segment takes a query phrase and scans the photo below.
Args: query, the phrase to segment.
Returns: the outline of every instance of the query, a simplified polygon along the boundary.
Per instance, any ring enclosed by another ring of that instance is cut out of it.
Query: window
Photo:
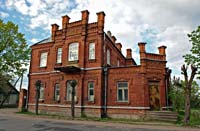
[[[57,51],[57,63],[62,63],[62,48],[58,48]]]
[[[39,100],[44,100],[44,84],[42,82],[40,87],[39,94]]]
[[[78,43],[71,43],[69,46],[68,59],[70,61],[74,61],[78,60]]]
[[[88,85],[88,101],[94,101],[94,82],[89,82]]]
[[[118,68],[120,66],[120,62],[118,58],[117,63]]]
[[[59,101],[60,99],[60,84],[56,83],[58,84],[55,84],[55,86],[54,99],[55,101]]]
[[[118,82],[117,85],[117,100],[120,102],[127,102],[128,100],[128,83],[126,82]]]
[[[110,64],[110,51],[111,50],[107,49],[107,64],[111,65]]]
[[[89,46],[89,59],[95,59],[95,43],[90,43]]]
[[[40,60],[40,67],[46,67],[47,65],[47,58],[48,52],[43,52],[45,53],[41,53]]]
[[[66,94],[66,99],[67,101],[71,101],[72,99],[72,88],[70,84],[70,81],[67,81],[67,85]],[[77,86],[75,88],[75,102],[77,99],[76,92]]]

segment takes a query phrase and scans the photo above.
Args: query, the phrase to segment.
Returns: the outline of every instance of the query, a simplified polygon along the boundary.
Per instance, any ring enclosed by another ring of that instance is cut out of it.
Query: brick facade
[[[132,53],[131,49],[127,49],[127,53],[126,57],[122,54],[121,49],[123,44],[119,43],[116,43],[116,38],[110,34],[112,32],[105,33],[104,28],[105,14],[102,12],[97,13],[97,22],[92,23],[88,23],[89,16],[89,12],[87,10],[80,12],[82,13],[82,17],[81,21],[69,22],[69,16],[62,16],[62,26],[61,30],[57,24],[52,24],[51,37],[35,44],[31,46],[32,50],[29,77],[28,102],[28,111],[34,111],[35,107],[35,97],[36,93],[35,88],[35,83],[37,80],[41,80],[44,86],[44,95],[43,99],[39,101],[39,111],[47,113],[57,113],[66,115],[70,115],[71,101],[66,100],[67,94],[67,87],[66,82],[69,80],[75,80],[78,82],[76,92],[76,116],[80,116],[82,114],[99,117],[106,115],[112,117],[116,117],[135,118],[142,117],[146,110],[151,110],[152,101],[157,103],[157,107],[161,109],[166,106],[166,87],[167,75],[165,46],[159,47],[159,54],[152,54],[145,51],[145,43],[138,43],[140,51],[140,65],[137,65],[132,57]],[[78,60],[73,61],[69,61],[69,45],[74,42],[78,43]],[[94,101],[88,101],[88,82],[94,82]],[[126,82],[128,85],[128,99],[124,89],[121,93],[117,88],[119,82]],[[95,59],[89,59],[89,43],[95,43]],[[45,52],[48,52],[47,59],[47,66],[40,68],[41,54]],[[54,100],[55,88],[56,82],[60,84],[59,100]],[[62,48],[62,63],[56,63],[57,57],[57,52],[58,48]],[[151,88],[152,90],[157,89],[157,94],[154,93],[150,98],[150,83],[155,83],[159,87],[154,89],[155,85]],[[110,53],[110,64],[107,63],[108,55],[108,49]],[[120,101],[117,99],[122,99],[121,97],[127,101]],[[153,101],[152,98],[156,98],[156,101]]]

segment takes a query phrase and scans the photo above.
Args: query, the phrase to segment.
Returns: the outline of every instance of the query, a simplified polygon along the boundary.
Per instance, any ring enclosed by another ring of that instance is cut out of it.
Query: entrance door
[[[150,82],[149,85],[149,94],[150,106],[151,110],[159,110],[160,108],[160,98],[159,87],[159,83],[157,82]]]

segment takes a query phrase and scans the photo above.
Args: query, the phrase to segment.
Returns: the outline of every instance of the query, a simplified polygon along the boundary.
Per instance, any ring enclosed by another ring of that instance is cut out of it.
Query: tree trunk
[[[190,94],[188,89],[186,89],[185,98],[185,112],[184,121],[184,125],[188,125],[190,120]]]
[[[72,86],[72,94],[71,107],[71,111],[72,119],[74,119],[74,118],[75,114],[74,116],[75,108],[75,98],[74,100],[75,94],[75,87]]]

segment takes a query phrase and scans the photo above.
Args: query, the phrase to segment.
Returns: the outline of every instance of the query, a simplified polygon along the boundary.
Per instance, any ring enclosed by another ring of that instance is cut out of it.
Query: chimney
[[[138,44],[140,52],[141,53],[145,53],[146,52],[145,49],[146,42],[139,42]]]
[[[112,36],[111,39],[113,43],[115,43],[117,39],[116,40],[115,36]]]
[[[120,49],[120,53],[121,51],[122,46],[121,43],[116,43],[116,47],[117,47],[119,51]]]
[[[87,10],[83,10],[85,11],[81,11],[82,15],[82,24],[88,24],[89,16],[89,11]]]
[[[69,24],[70,17],[66,15],[64,16],[62,16],[62,29],[66,29],[67,27],[68,22]]]
[[[165,46],[162,46],[158,47],[158,48],[160,56],[161,55],[166,55],[165,50],[167,47]]]
[[[107,34],[111,39],[112,35],[111,31],[107,31]]]
[[[132,50],[129,48],[130,49],[126,49],[126,58],[132,58]]]
[[[104,29],[104,24],[105,20],[104,22],[105,18],[105,14],[102,10],[102,12],[95,13],[97,14],[97,17],[98,27],[103,27]]]
[[[56,32],[59,28],[60,27],[56,24],[52,24],[51,27],[52,25],[52,31],[51,29],[52,36],[52,40],[55,41]]]

